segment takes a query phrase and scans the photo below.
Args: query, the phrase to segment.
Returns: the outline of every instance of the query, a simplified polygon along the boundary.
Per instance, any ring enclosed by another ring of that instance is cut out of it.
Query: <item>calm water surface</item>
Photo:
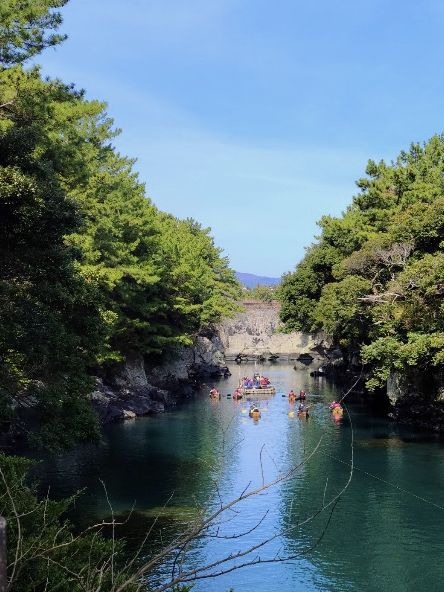
[[[195,584],[195,592],[253,591],[258,592],[281,591],[419,592],[444,590],[444,445],[438,441],[413,432],[401,431],[384,419],[370,417],[368,412],[356,405],[349,405],[350,417],[335,425],[326,404],[340,395],[335,387],[321,379],[311,379],[308,372],[295,372],[291,366],[280,364],[267,367],[265,372],[277,387],[276,395],[260,402],[263,417],[256,423],[247,416],[247,402],[236,402],[224,397],[219,401],[208,400],[207,389],[193,401],[167,414],[109,426],[100,448],[88,448],[43,462],[40,473],[44,488],[50,484],[53,495],[66,495],[85,487],[87,491],[77,503],[73,518],[83,525],[110,515],[100,479],[105,483],[115,513],[125,516],[131,507],[136,508],[123,532],[134,545],[158,514],[165,541],[196,513],[196,507],[215,506],[220,497],[225,501],[237,496],[250,482],[252,487],[269,480],[298,463],[321,442],[317,451],[291,479],[242,504],[223,527],[224,536],[247,531],[266,514],[259,527],[240,540],[214,538],[199,542],[190,551],[188,566],[196,566],[222,557],[224,553],[246,548],[279,532],[286,531],[260,551],[261,557],[293,556],[292,562],[250,567]],[[307,390],[312,413],[308,421],[299,420],[283,394],[291,388]],[[334,498],[347,482],[351,469],[352,437],[355,469],[350,484],[331,514],[331,508],[310,519],[323,504]],[[222,394],[234,392],[239,370],[235,365],[232,378],[218,383]],[[255,368],[242,365],[242,374],[251,375]]]

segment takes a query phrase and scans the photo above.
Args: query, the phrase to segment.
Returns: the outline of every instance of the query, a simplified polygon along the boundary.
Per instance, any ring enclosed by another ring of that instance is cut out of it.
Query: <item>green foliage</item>
[[[330,335],[334,335],[341,345],[348,346],[357,343],[363,337],[369,314],[364,304],[360,300],[369,290],[371,286],[369,281],[358,276],[349,276],[339,282],[326,284],[322,291],[321,297],[315,311],[315,317],[318,324]]]
[[[54,10],[65,5],[68,0],[2,0],[0,7],[0,64],[9,65],[23,62],[42,51],[46,47],[57,45],[64,40],[65,36],[51,32],[58,29],[62,21],[60,13]]]
[[[92,170],[84,183],[77,178],[64,177],[63,181],[66,186],[72,187],[71,194],[79,205],[83,214],[84,224],[80,231],[67,237],[68,242],[81,252],[81,272],[85,278],[96,285],[103,296],[108,317],[110,321],[110,349],[102,354],[103,359],[118,357],[131,351],[146,353],[157,350],[162,347],[161,337],[169,335],[169,327],[164,313],[166,304],[162,301],[160,285],[164,271],[159,255],[159,236],[158,211],[144,195],[144,189],[131,169],[131,162],[99,145],[94,162],[98,163],[96,170]],[[86,149],[85,167],[89,157]]]
[[[380,337],[367,346],[363,346],[362,351],[363,362],[372,364],[372,375],[367,384],[371,390],[384,385],[392,371],[404,372],[410,368],[414,368],[423,372],[429,371],[431,367],[438,367],[444,364],[444,332],[436,332],[429,335],[422,333],[409,333],[405,341],[401,341],[393,337]]]
[[[215,246],[209,231],[192,220],[181,221],[162,213],[151,203],[133,168],[133,162],[117,153],[111,143],[117,132],[101,101],[87,101],[82,93],[58,80],[43,80],[37,67],[25,71],[21,63],[46,47],[57,43],[63,38],[53,33],[62,20],[55,9],[64,5],[64,0],[6,0],[0,6],[0,54],[6,67],[0,69],[0,322],[0,429],[19,428],[36,443],[53,448],[66,447],[79,440],[92,440],[98,437],[97,423],[87,397],[92,387],[89,375],[96,365],[120,361],[128,354],[159,354],[178,343],[191,343],[194,335],[236,311],[240,288],[221,250]]]
[[[281,316],[288,330],[300,329],[305,330],[322,329],[330,335],[348,352],[362,351],[363,360],[373,372],[368,384],[372,389],[382,385],[392,371],[408,371],[412,369],[426,373],[430,368],[441,369],[444,358],[443,350],[444,312],[442,301],[444,290],[444,185],[442,173],[444,169],[444,136],[435,136],[423,145],[412,144],[409,151],[401,153],[393,164],[369,162],[366,170],[367,176],[357,182],[360,191],[341,218],[324,217],[320,223],[322,231],[317,243],[308,249],[306,256],[293,273],[285,275],[281,293],[282,309]]]
[[[280,286],[259,285],[255,287],[247,289],[244,293],[244,298],[250,299],[257,300],[270,303],[279,299],[279,294]]]
[[[65,243],[64,236],[78,229],[81,221],[77,208],[60,185],[54,165],[40,149],[41,142],[52,143],[45,130],[46,119],[51,116],[50,106],[54,96],[60,92],[59,85],[44,84],[35,70],[27,73],[17,67],[0,72],[0,104],[12,96],[11,105],[0,111],[0,323],[2,329],[0,336],[0,395],[2,399],[3,421],[11,420],[11,408],[16,409],[16,416],[41,426],[41,431],[33,430],[31,437],[54,447],[56,432],[62,435],[64,444],[97,437],[96,421],[86,397],[91,386],[86,367],[93,362],[103,335],[99,296],[95,289],[82,278],[75,264],[74,253]]]
[[[218,322],[225,316],[232,316],[238,309],[237,301],[240,297],[240,287],[233,270],[229,269],[227,257],[223,257],[221,249],[215,246],[209,228],[203,228],[193,219],[180,220],[164,213],[160,220],[160,232],[161,258],[166,268],[165,281],[166,292],[165,297],[172,312],[171,325],[182,329],[183,337],[188,337]]]
[[[131,352],[143,354],[160,353],[175,343],[191,343],[193,334],[235,311],[240,289],[226,258],[214,244],[209,232],[193,220],[181,221],[160,212],[145,195],[145,189],[132,169],[134,162],[114,152],[110,142],[117,132],[105,111],[105,106],[97,101],[85,101],[82,95],[69,88],[60,88],[46,131],[51,143],[41,144],[41,150],[57,167],[59,181],[79,208],[83,218],[83,225],[77,232],[69,234],[65,240],[80,253],[80,270],[83,276],[97,287],[103,298],[109,336],[100,355],[100,361],[117,360]]]
[[[336,248],[331,245],[321,241],[319,244],[313,245],[308,249],[305,257],[298,265],[294,273],[284,274],[280,292],[281,304],[281,318],[285,325],[287,330],[291,331],[295,330],[310,331],[317,329],[316,312],[316,302],[320,298],[323,286],[333,279],[333,268],[340,260],[340,256]]]

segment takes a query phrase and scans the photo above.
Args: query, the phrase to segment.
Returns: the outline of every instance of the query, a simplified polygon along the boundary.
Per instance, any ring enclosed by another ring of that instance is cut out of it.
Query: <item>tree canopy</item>
[[[288,330],[316,331],[322,329],[334,338],[347,354],[359,353],[372,372],[367,385],[372,389],[383,385],[392,371],[441,373],[444,356],[444,321],[442,297],[444,293],[444,181],[444,135],[436,135],[423,144],[413,143],[407,151],[402,151],[393,163],[369,161],[365,176],[357,181],[359,192],[341,218],[325,217],[320,220],[321,233],[294,271],[285,275],[281,291],[283,320]]]
[[[79,440],[90,440],[98,436],[97,424],[87,397],[92,387],[89,375],[97,366],[121,360],[130,352],[145,356],[161,353],[178,343],[191,343],[195,334],[235,311],[240,289],[229,264],[207,230],[193,220],[180,220],[159,211],[146,195],[145,188],[134,169],[134,161],[118,153],[112,143],[118,133],[102,102],[88,99],[74,85],[43,78],[38,67],[25,68],[25,62],[46,47],[59,43],[64,38],[55,32],[62,21],[56,9],[64,6],[65,0],[6,0],[0,7],[0,151],[0,389],[0,418],[3,430],[13,428],[50,447],[68,446]]]
[[[40,52],[47,47],[56,45],[63,41],[66,37],[55,32],[62,23],[61,13],[54,9],[63,7],[69,0],[2,0],[0,7],[0,65],[10,65],[24,62]]]

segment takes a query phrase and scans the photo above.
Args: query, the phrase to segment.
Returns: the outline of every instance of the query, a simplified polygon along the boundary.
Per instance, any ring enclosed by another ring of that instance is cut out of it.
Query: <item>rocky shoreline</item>
[[[442,376],[431,376],[425,381],[419,374],[408,377],[393,373],[387,382],[387,397],[391,405],[391,411],[388,415],[396,422],[417,427],[425,430],[444,434],[444,387],[442,383]]]
[[[388,379],[386,388],[382,389],[375,393],[369,393],[364,386],[368,377],[365,371],[354,365],[347,364],[344,360],[337,359],[333,361],[329,360],[325,362],[322,368],[322,375],[329,380],[343,384],[345,389],[354,385],[347,399],[366,403],[370,407],[385,415],[395,423],[412,427],[427,432],[431,432],[444,435],[444,388],[442,384],[442,379],[435,378],[434,387],[427,389],[423,385],[419,375],[408,378],[399,374],[392,374]],[[317,374],[316,369],[313,374]]]
[[[151,367],[141,356],[129,356],[114,375],[110,377],[95,377],[96,387],[90,396],[92,404],[97,413],[102,424],[110,423],[115,421],[133,419],[139,416],[162,413],[176,405],[178,401],[189,398],[206,380],[224,375],[229,372],[225,362],[223,349],[217,330],[197,337],[193,346],[187,347],[179,347],[166,355],[161,365]]]

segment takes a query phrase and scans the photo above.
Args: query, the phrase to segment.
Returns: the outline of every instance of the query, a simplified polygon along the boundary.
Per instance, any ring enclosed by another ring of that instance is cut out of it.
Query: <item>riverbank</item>
[[[279,306],[278,302],[244,301],[242,311],[207,330],[196,337],[193,345],[189,347],[179,347],[167,353],[158,365],[149,364],[140,356],[127,357],[126,361],[112,373],[96,378],[96,388],[91,396],[91,400],[103,424],[145,415],[161,413],[172,408],[180,401],[191,397],[201,385],[228,374],[227,364],[235,360],[239,362],[257,361],[292,362],[295,367],[302,370],[306,368],[317,369],[324,364],[338,364],[342,355],[323,334],[280,333]]]

